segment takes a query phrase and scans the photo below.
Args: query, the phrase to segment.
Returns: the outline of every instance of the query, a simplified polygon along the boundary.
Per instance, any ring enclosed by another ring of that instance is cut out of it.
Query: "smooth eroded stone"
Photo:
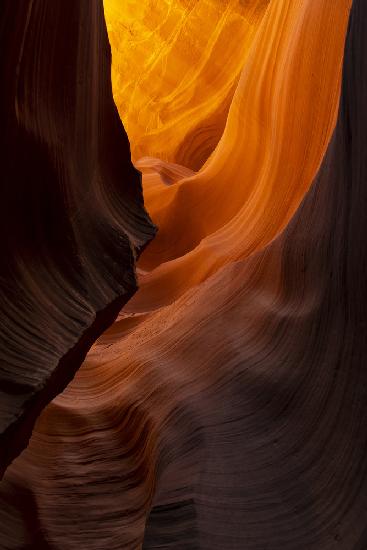
[[[155,232],[144,208],[140,175],[131,163],[129,143],[113,100],[111,86],[111,57],[102,4],[96,0],[20,0],[5,0],[1,2],[0,23],[1,78],[0,101],[0,166],[1,174],[0,245],[2,256],[0,276],[0,474],[27,443],[35,419],[40,411],[71,379],[95,339],[113,320],[122,306],[137,289],[134,267],[135,258]]]

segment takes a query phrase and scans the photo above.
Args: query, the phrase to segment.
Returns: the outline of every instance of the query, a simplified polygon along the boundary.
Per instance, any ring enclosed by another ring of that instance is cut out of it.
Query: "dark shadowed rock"
[[[0,76],[0,165],[1,177],[0,232],[1,267],[0,276],[1,299],[0,304],[0,474],[27,443],[35,419],[40,411],[70,380],[95,339],[113,320],[122,306],[136,290],[134,264],[136,255],[153,236],[154,230],[143,205],[140,175],[131,164],[129,143],[113,101],[110,75],[111,57],[101,0],[2,0],[0,10]]]

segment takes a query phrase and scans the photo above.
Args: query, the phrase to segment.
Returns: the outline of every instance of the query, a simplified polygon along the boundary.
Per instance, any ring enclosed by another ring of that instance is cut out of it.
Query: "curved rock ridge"
[[[172,303],[192,288],[202,283],[223,265],[246,257],[267,245],[284,227],[294,213],[318,170],[335,125],[338,108],[343,51],[351,0],[325,1],[283,1],[273,0],[260,24],[248,55],[245,60],[240,80],[235,92],[222,138],[210,158],[198,173],[161,160],[149,158],[139,159],[135,164],[142,171],[145,201],[150,214],[159,227],[159,233],[139,261],[139,291],[125,308],[126,321],[120,316],[121,329],[130,327],[132,314],[137,324],[160,308]]]
[[[174,214],[185,238],[201,245],[203,236],[196,233],[201,213],[199,196],[188,202],[189,191],[178,191],[183,211],[173,208],[167,192],[194,175],[189,168],[151,158],[140,160],[149,204],[163,207],[159,222],[167,243],[153,255],[148,247],[138,266],[139,280],[173,262],[166,250],[173,250],[189,284],[175,294],[157,274],[156,292],[144,293],[143,285],[109,330],[94,345],[70,385],[40,414],[28,447],[8,469],[0,487],[0,538],[4,549],[90,549],[281,550],[364,550],[367,546],[367,369],[367,248],[367,186],[367,101],[367,3],[363,0],[350,1],[272,0],[252,43],[257,56],[250,52],[232,104],[223,138],[200,174],[231,151],[240,173],[246,160],[256,170],[255,152],[269,163],[262,176],[245,182],[249,190],[235,206],[231,200],[238,188],[227,178],[227,196],[221,189],[215,202],[209,202],[223,181],[213,177],[204,194],[210,206],[202,234],[212,235],[223,227],[224,237],[207,251],[221,257],[209,273],[203,262],[184,263],[194,247],[177,243],[178,231],[168,232]],[[231,116],[238,140],[242,137],[240,114],[252,119],[251,100],[261,113],[257,136],[268,135],[269,149],[250,147],[248,157],[238,152],[229,138]],[[241,95],[253,70],[259,86],[259,94]],[[259,66],[274,76],[267,95],[260,97],[266,81],[259,74]],[[274,113],[266,109],[272,90],[277,92]],[[340,103],[338,85],[346,35]],[[222,206],[227,219],[217,221]],[[241,213],[247,204],[252,205],[246,216]]]
[[[96,0],[34,0],[5,0],[1,2],[0,39],[1,61],[0,121],[1,209],[0,336],[0,473],[27,443],[35,418],[42,408],[66,386],[94,341],[108,326],[137,287],[134,264],[136,256],[154,234],[154,228],[143,206],[141,176],[131,163],[129,144],[113,101],[110,75],[111,55],[101,3]]]
[[[109,0],[104,0],[105,13],[112,50],[112,78],[114,97],[132,146],[132,156],[134,161],[144,156],[156,157],[162,160],[180,164],[191,169],[199,169],[214,149],[221,137],[234,91],[254,37],[270,0],[162,0],[158,2]]]

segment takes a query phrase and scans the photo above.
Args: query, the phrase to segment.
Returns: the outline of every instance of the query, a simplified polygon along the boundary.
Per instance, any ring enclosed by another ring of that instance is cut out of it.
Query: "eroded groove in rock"
[[[70,380],[93,342],[113,320],[122,306],[136,290],[134,258],[154,234],[154,229],[144,209],[140,176],[131,164],[129,144],[112,98],[111,81],[111,57],[101,1],[93,0],[20,0],[5,0],[1,2],[0,38],[1,64],[0,119],[1,123],[0,156],[2,186],[0,225],[2,259],[0,278],[1,289],[0,439],[0,473],[26,444],[37,414]]]
[[[317,172],[335,126],[338,107],[343,50],[351,0],[339,0],[334,4],[327,1],[274,1],[270,3],[258,29],[243,67],[241,78],[235,92],[222,138],[209,160],[198,173],[179,174],[175,165],[141,158],[136,164],[142,170],[145,198],[148,210],[161,230],[139,262],[142,272],[139,292],[128,305],[128,312],[146,312],[170,304],[193,286],[199,284],[225,263],[243,258],[266,246],[284,227],[296,210]]]

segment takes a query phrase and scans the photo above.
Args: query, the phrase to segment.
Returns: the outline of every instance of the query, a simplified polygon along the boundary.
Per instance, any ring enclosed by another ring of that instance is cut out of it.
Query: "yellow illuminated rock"
[[[130,139],[133,161],[145,156],[156,157],[197,170],[208,157],[221,137],[232,97],[256,30],[270,0],[159,0],[150,0],[138,2],[134,0],[104,0],[105,13],[113,57],[112,70],[112,81],[115,101]]]

